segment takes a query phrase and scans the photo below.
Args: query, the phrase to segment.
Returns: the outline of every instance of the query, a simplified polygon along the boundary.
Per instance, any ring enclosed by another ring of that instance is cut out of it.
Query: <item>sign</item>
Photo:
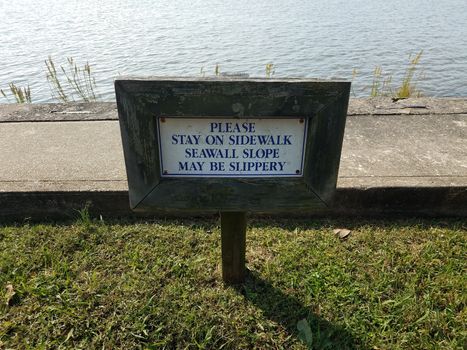
[[[297,117],[281,118],[234,118],[217,117],[207,118],[185,117],[158,117],[159,143],[162,177],[302,177],[306,134],[306,119]]]
[[[120,77],[114,81],[128,183],[130,206],[134,211],[163,213],[266,212],[306,211],[324,209],[331,205],[336,186],[350,87],[349,82],[306,79],[244,78],[153,77],[143,78]]]

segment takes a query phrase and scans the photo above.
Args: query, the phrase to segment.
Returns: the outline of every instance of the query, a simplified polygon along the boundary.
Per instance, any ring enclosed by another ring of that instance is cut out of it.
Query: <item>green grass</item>
[[[454,220],[436,221],[407,220],[403,221],[250,220],[247,236],[248,279],[243,287],[226,287],[221,283],[219,222],[215,219],[173,221],[135,222],[91,220],[85,211],[80,211],[78,220],[71,224],[28,224],[0,227],[0,285],[3,291],[0,308],[0,348],[37,349],[173,349],[304,349],[308,346],[318,349],[462,349],[466,344],[465,326],[467,319],[466,223]],[[343,242],[331,230],[337,227],[346,227],[353,231]]]

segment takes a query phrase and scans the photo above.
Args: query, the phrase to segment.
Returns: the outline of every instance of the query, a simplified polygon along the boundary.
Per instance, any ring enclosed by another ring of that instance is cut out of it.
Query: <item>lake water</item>
[[[50,55],[57,64],[66,64],[66,58],[72,56],[79,63],[89,62],[94,69],[99,93],[104,100],[114,100],[112,79],[118,75],[199,75],[202,68],[208,76],[213,74],[217,63],[221,72],[244,72],[254,76],[264,76],[266,63],[275,64],[275,76],[352,79],[352,70],[358,71],[353,80],[353,95],[369,96],[374,67],[380,65],[384,73],[393,74],[393,82],[398,82],[405,71],[411,55],[423,50],[420,66],[425,77],[418,84],[425,95],[440,96],[467,96],[467,0],[391,0],[293,0],[238,0],[234,1],[206,0],[179,1],[169,0],[6,0],[0,2],[0,87],[5,89],[10,81],[22,86],[30,84],[33,102],[52,102],[50,91],[45,75],[45,59]]]

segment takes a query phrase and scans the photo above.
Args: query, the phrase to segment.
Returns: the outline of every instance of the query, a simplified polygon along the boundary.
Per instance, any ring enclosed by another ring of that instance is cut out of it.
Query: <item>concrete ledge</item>
[[[443,216],[460,217],[467,217],[467,186],[462,187],[440,187],[418,188],[397,187],[381,188],[338,188],[333,208],[317,212],[274,213],[280,216],[366,216],[377,217],[400,216],[422,216],[439,217]],[[15,221],[34,220],[32,221],[75,219],[79,216],[78,210],[88,206],[93,217],[114,218],[135,216],[140,217],[206,216],[214,214],[203,212],[161,212],[153,214],[134,213],[129,208],[128,191],[56,191],[52,192],[0,192],[0,221]]]
[[[128,191],[57,191],[47,192],[0,192],[0,220],[5,221],[15,221],[32,220],[36,221],[49,220],[59,220],[76,219],[79,215],[78,210],[82,209],[88,206],[91,214],[95,217],[101,215],[106,218],[111,217],[115,218],[133,215],[129,208]]]
[[[434,187],[384,187],[362,188],[338,188],[335,203],[335,207],[328,212],[332,215],[357,216],[391,216],[395,215],[408,216],[456,216],[467,217],[467,186],[451,187]]]
[[[467,99],[437,99],[431,98],[402,100],[394,102],[390,99],[351,99],[342,155],[335,204],[328,210],[317,213],[295,213],[302,215],[340,215],[383,216],[394,215],[467,216]],[[129,211],[126,178],[115,103],[96,103],[92,104],[0,105],[0,221],[32,219],[39,220],[76,218],[78,210],[90,203],[91,214],[112,217],[137,215]],[[159,216],[169,215],[161,212]]]
[[[63,121],[89,121],[118,120],[116,103],[112,102],[101,102],[97,103],[72,103],[64,104],[60,103],[42,104],[0,104],[0,123],[5,122],[40,122]],[[348,110],[348,116],[365,115],[432,115],[467,114],[467,98],[413,98],[394,101],[390,98],[380,97],[368,98],[350,99]]]

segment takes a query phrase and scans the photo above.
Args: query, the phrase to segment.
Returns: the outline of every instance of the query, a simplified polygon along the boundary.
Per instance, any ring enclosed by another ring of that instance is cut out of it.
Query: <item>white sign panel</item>
[[[306,118],[287,117],[277,118],[243,118],[239,119],[220,117],[201,118],[197,117],[159,117],[158,122],[161,171],[163,177],[295,177],[302,176],[306,135]]]

